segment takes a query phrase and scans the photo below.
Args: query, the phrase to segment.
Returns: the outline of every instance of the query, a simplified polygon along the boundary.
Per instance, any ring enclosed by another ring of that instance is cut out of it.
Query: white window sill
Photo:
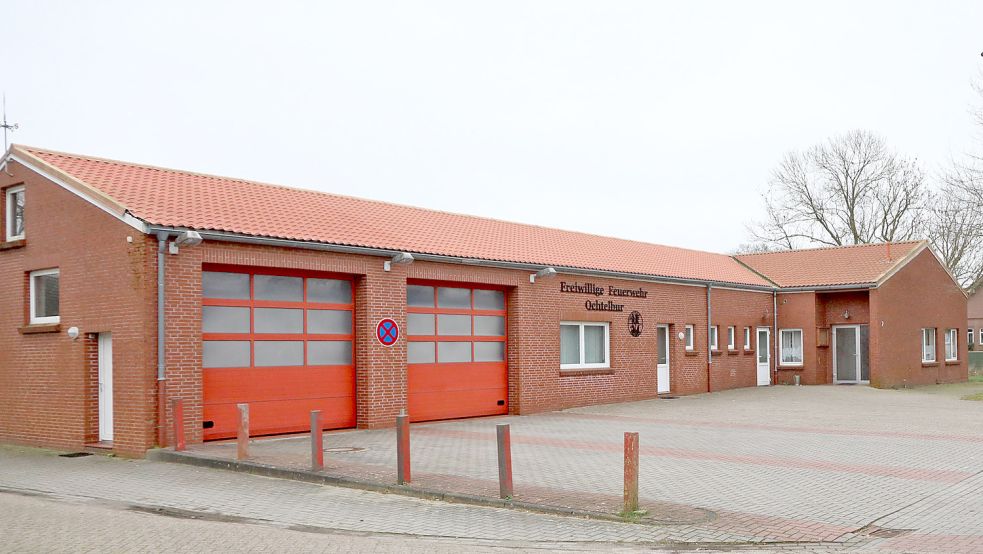
[[[30,319],[30,325],[43,325],[60,324],[60,316],[55,316],[53,317],[39,317]]]
[[[560,370],[563,371],[592,370],[595,369],[610,369],[610,364],[605,363],[605,364],[560,364]]]

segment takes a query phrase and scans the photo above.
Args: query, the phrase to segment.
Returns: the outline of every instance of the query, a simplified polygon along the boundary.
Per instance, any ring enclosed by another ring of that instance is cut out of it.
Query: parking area
[[[983,529],[979,524],[983,503],[983,403],[960,399],[983,388],[983,383],[882,391],[862,386],[770,387],[576,409],[530,416],[485,418],[412,425],[412,489],[498,498],[495,425],[511,423],[515,500],[583,512],[616,514],[621,508],[624,431],[640,433],[640,503],[649,513],[640,523],[660,527],[666,540],[715,542],[852,541],[867,537],[908,550],[927,544],[946,551],[983,550]],[[371,483],[393,484],[396,478],[396,443],[393,429],[325,433],[325,474]],[[250,462],[305,471],[310,463],[309,436],[255,439],[250,446]],[[234,440],[192,446],[188,457],[233,460],[236,450]]]

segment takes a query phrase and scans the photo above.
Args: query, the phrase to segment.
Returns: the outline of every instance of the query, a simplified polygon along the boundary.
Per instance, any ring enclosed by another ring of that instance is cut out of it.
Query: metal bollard
[[[513,497],[513,485],[512,470],[511,449],[510,428],[510,424],[499,424],[496,426],[497,434],[498,464],[500,487],[500,497],[503,499],[509,499]]]
[[[320,471],[324,468],[323,435],[323,428],[321,414],[320,410],[314,410],[310,412],[311,430],[311,462],[313,471]]]
[[[174,437],[174,451],[184,451],[186,447],[184,428],[184,420],[183,399],[174,399],[172,402],[172,418]]]
[[[249,405],[241,403],[237,404],[238,416],[237,445],[237,460],[243,460],[248,458],[249,438]]]
[[[624,514],[628,515],[638,511],[639,507],[638,495],[639,461],[639,434],[636,432],[633,433],[625,432],[624,438]]]
[[[396,424],[397,438],[397,484],[401,485],[410,483],[411,479],[410,445],[409,422],[409,416],[404,414],[398,415]]]

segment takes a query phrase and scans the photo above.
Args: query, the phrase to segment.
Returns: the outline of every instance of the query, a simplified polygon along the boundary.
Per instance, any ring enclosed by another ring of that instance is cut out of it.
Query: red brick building
[[[967,304],[967,316],[968,320],[967,327],[967,342],[970,350],[977,351],[983,351],[983,295],[980,290],[976,290],[969,296]]]
[[[417,421],[501,414],[523,414],[586,405],[790,382],[798,375],[803,384],[853,382],[890,387],[966,379],[966,297],[924,242],[799,251],[735,257],[446,213],[199,174],[15,146],[4,156],[0,181],[3,236],[0,249],[0,440],[70,449],[96,444],[136,457],[151,447],[171,443],[171,401],[184,400],[184,430],[190,442],[233,436],[236,403],[249,403],[253,435],[303,431],[311,409],[322,410],[326,428],[389,426],[403,408]]]

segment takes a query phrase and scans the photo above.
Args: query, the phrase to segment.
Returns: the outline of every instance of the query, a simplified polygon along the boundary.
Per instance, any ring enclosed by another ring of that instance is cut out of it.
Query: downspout
[[[161,231],[157,233],[158,244],[157,261],[157,381],[158,403],[157,432],[157,442],[160,447],[165,446],[166,436],[165,430],[166,410],[166,380],[165,361],[166,357],[165,334],[165,257],[169,233]]]
[[[707,301],[707,364],[707,393],[712,392],[711,381],[712,358],[711,341],[710,334],[712,326],[711,292],[712,286],[708,282],[706,295]]]
[[[772,359],[774,360],[774,366],[772,384],[777,384],[778,366],[779,360],[778,356],[779,350],[779,341],[780,339],[778,331],[777,290],[773,290],[773,307],[774,347],[773,345],[774,350]]]

